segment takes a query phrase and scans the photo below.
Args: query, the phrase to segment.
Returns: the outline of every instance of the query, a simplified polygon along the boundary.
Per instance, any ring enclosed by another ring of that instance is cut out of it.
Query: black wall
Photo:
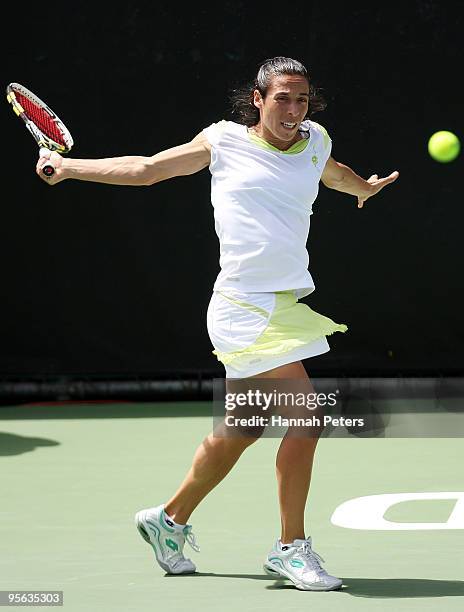
[[[253,77],[261,59],[284,54],[302,60],[329,102],[326,110],[312,117],[326,127],[333,140],[332,155],[362,176],[400,171],[400,178],[359,210],[353,197],[321,187],[312,219],[309,249],[316,292],[304,300],[315,309],[349,326],[349,333],[331,337],[332,352],[305,363],[309,369],[404,371],[415,369],[448,370],[463,367],[462,181],[463,155],[450,164],[438,164],[427,155],[427,140],[433,132],[447,128],[463,138],[462,38],[464,11],[459,2],[417,1],[392,5],[298,1],[286,4],[232,2],[181,8],[175,3],[140,2],[50,3],[29,7],[24,20],[10,23],[5,41],[3,82],[19,81],[45,99],[71,129],[75,142],[73,157],[109,157],[128,154],[150,155],[188,140],[213,121],[231,117],[227,96],[231,87]],[[102,375],[223,370],[214,357],[206,329],[206,310],[218,268],[218,246],[210,201],[208,171],[149,187],[133,188],[69,181],[50,188],[35,175],[36,145],[4,100],[1,113],[4,152],[1,257],[1,374],[97,373]]]

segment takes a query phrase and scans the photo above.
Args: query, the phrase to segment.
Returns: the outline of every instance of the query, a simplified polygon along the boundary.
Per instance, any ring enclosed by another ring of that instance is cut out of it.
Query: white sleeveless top
[[[288,152],[280,151],[263,140],[250,134],[246,126],[223,120],[202,130],[211,145],[211,200],[214,208],[215,228],[220,244],[220,270],[213,291],[236,290],[247,292],[271,292],[295,289],[299,298],[314,291],[314,282],[308,270],[309,256],[306,246],[309,233],[312,205],[318,194],[320,176],[331,153],[331,141],[324,128],[313,121],[305,120],[299,128],[306,142],[295,143]],[[296,148],[299,152],[290,152]]]

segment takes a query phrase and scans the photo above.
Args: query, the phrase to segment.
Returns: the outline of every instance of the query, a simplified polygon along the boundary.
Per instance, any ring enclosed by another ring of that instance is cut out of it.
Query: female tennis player
[[[224,364],[227,380],[261,378],[303,381],[309,393],[314,390],[301,360],[329,351],[327,336],[347,329],[298,301],[316,288],[308,269],[309,258],[306,246],[313,204],[317,196],[320,179],[326,187],[356,196],[359,209],[371,197],[398,178],[396,170],[384,179],[375,174],[365,181],[349,167],[331,158],[331,140],[324,127],[309,119],[311,113],[324,107],[323,101],[311,84],[307,70],[300,62],[290,58],[276,57],[262,63],[251,86],[235,92],[233,101],[237,122],[221,120],[204,129],[191,141],[148,157],[134,156],[92,160],[64,158],[52,151],[39,158],[36,168],[39,177],[52,185],[66,179],[74,179],[121,185],[148,186],[177,176],[193,174],[209,166],[212,177],[211,195],[220,247],[220,272],[214,285],[207,316],[207,327],[217,358]],[[196,450],[191,468],[172,497],[161,504],[138,512],[135,521],[140,534],[153,547],[158,564],[169,574],[195,573],[196,566],[182,554],[185,542],[199,550],[188,522],[193,511],[205,497],[230,471],[246,448],[260,436],[216,436],[212,431]],[[311,538],[306,535],[304,519],[317,437],[291,436],[288,431],[280,443],[276,458],[276,470],[281,521],[281,533],[264,561],[264,570],[273,576],[290,579],[297,588],[304,590],[332,590],[341,587],[341,580],[328,574],[322,566],[323,559],[312,549]],[[45,163],[52,163],[56,172],[49,179],[40,171]]]

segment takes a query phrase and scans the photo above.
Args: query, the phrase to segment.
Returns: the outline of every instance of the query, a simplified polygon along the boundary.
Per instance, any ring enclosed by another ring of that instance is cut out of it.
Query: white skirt
[[[328,352],[330,348],[326,336],[336,331],[346,332],[347,328],[314,311],[304,303],[299,303],[294,290],[277,292],[253,293],[214,291],[206,314],[208,331],[217,359],[223,363],[227,378],[244,378],[257,375],[283,365]]]

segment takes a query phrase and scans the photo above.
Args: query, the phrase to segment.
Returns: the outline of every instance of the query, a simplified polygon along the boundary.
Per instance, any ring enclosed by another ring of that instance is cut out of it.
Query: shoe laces
[[[192,533],[190,524],[184,528],[183,532],[185,537],[185,539],[191,547],[191,548],[197,552],[199,552],[200,548],[196,541],[195,535]]]
[[[318,573],[326,571],[321,567],[321,563],[325,563],[325,560],[311,548],[311,542],[308,540],[304,540],[302,544],[298,547],[297,551]]]

